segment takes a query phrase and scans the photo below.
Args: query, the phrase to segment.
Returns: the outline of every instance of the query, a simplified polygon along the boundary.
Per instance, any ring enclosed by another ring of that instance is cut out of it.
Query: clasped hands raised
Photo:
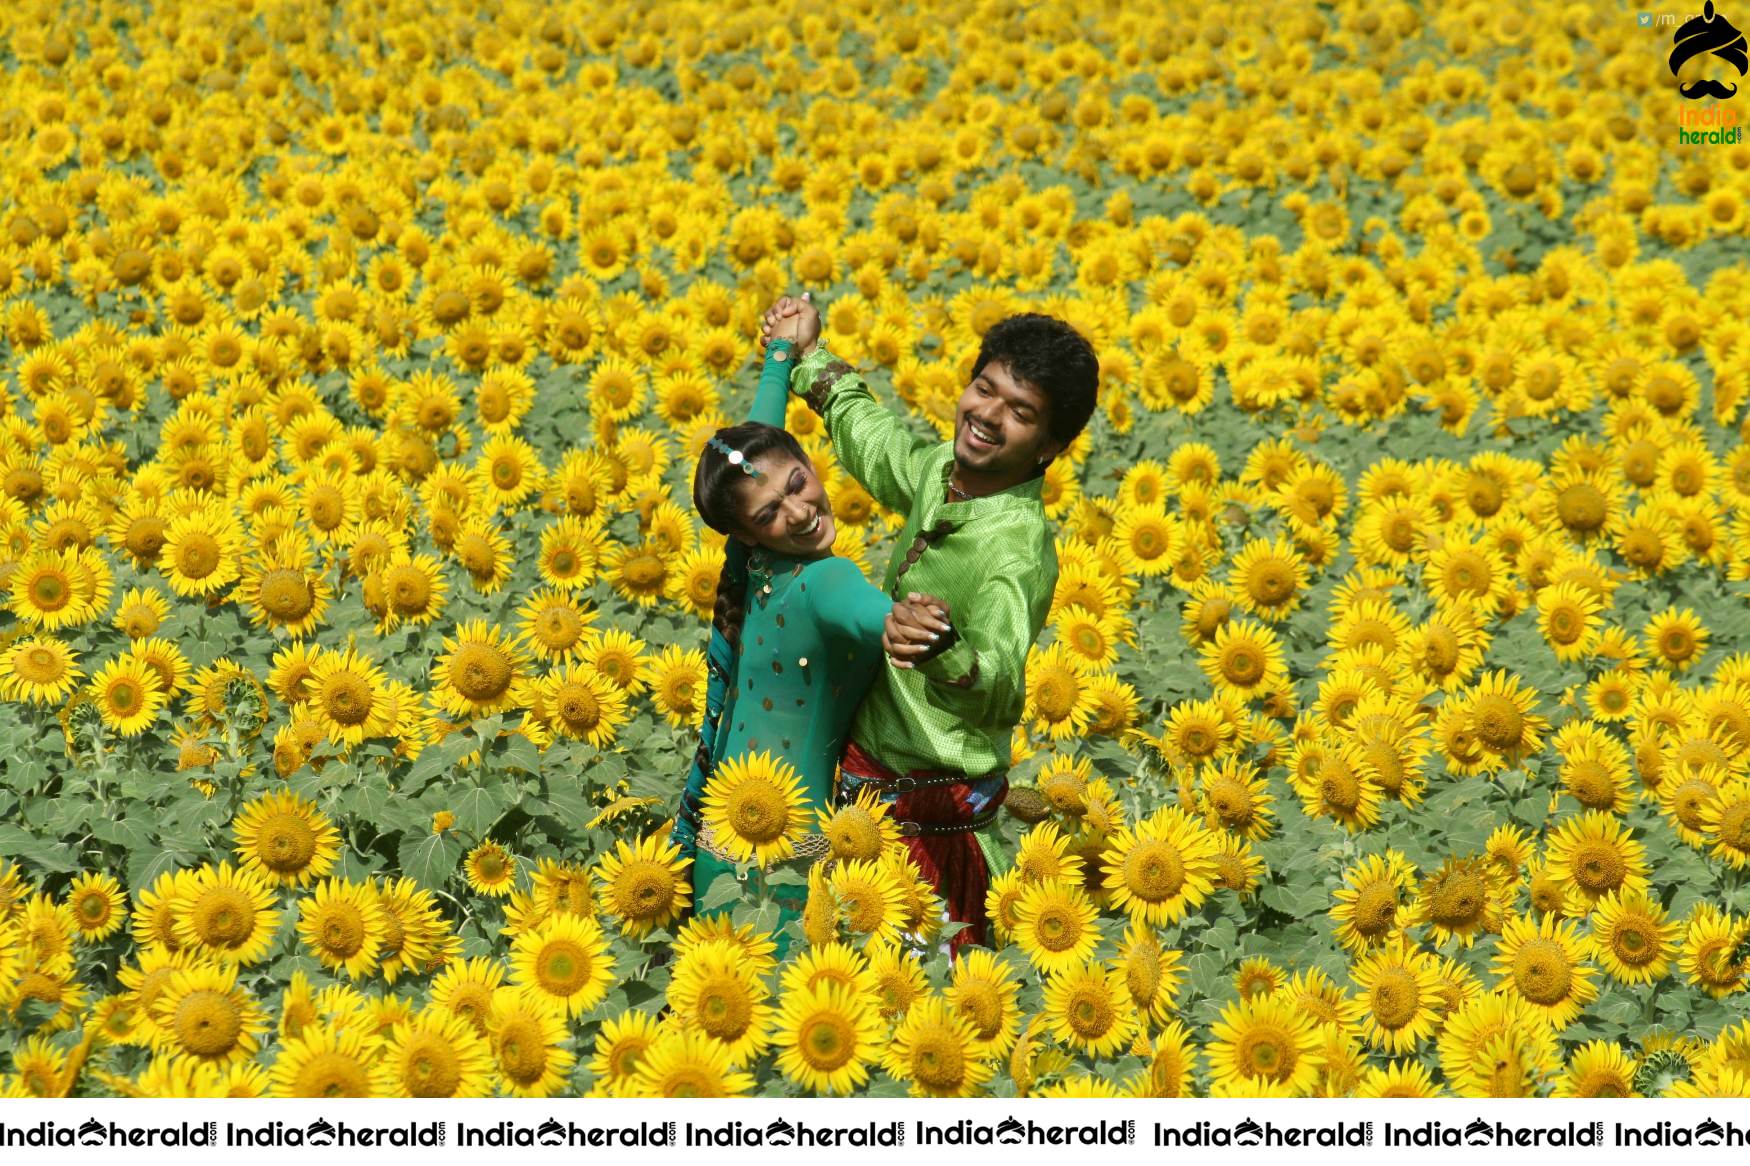
[[[882,647],[896,668],[908,669],[932,655],[941,637],[951,631],[949,604],[930,594],[909,592],[905,600],[896,602],[884,622]],[[815,346],[821,331],[821,317],[808,292],[798,297],[782,296],[763,314],[760,346],[763,351],[771,339],[786,339],[796,342],[799,355],[807,355]]]
[[[763,352],[771,339],[787,339],[796,342],[799,357],[805,356],[814,349],[821,332],[821,319],[819,311],[811,302],[810,293],[803,293],[800,297],[782,296],[767,310],[762,319],[762,330],[759,344]]]

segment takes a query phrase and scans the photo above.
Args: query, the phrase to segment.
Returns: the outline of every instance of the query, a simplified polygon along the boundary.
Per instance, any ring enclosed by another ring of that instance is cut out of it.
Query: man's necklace
[[[951,478],[947,482],[948,489],[951,493],[960,499],[966,501],[974,500],[974,496],[955,485]]]

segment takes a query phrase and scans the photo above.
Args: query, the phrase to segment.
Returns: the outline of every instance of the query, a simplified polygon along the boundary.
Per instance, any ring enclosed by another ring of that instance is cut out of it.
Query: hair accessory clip
[[[708,440],[708,444],[722,453],[730,464],[739,467],[748,475],[756,479],[763,479],[764,475],[761,471],[757,470],[740,450],[734,449],[718,437],[714,436]]]

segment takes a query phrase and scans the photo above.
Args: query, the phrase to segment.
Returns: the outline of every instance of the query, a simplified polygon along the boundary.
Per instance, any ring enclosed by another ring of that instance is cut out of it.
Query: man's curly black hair
[[[1011,315],[990,327],[984,335],[972,375],[975,379],[987,364],[997,360],[1004,364],[1012,377],[1035,387],[1048,398],[1047,428],[1053,440],[1069,444],[1081,433],[1095,409],[1098,381],[1098,359],[1088,340],[1063,320],[1037,313]]]

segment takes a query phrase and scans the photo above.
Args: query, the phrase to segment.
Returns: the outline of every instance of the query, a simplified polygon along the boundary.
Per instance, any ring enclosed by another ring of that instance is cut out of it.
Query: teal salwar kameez
[[[695,860],[692,869],[695,912],[707,917],[724,909],[702,906],[714,882],[725,875],[759,879],[758,873],[713,852],[709,837],[701,840],[698,815],[710,772],[726,759],[766,752],[797,770],[811,815],[831,806],[837,769],[853,716],[879,670],[887,667],[881,647],[882,626],[894,603],[847,559],[831,556],[807,560],[778,555],[731,538],[726,545],[725,570],[744,581],[745,609],[738,653],[714,627],[707,653],[709,673],[700,744],[684,788],[673,836]],[[790,341],[771,341],[749,420],[782,427],[795,353]],[[774,888],[781,928],[800,916],[806,893],[805,885]],[[782,865],[801,873],[816,859],[817,843]]]

